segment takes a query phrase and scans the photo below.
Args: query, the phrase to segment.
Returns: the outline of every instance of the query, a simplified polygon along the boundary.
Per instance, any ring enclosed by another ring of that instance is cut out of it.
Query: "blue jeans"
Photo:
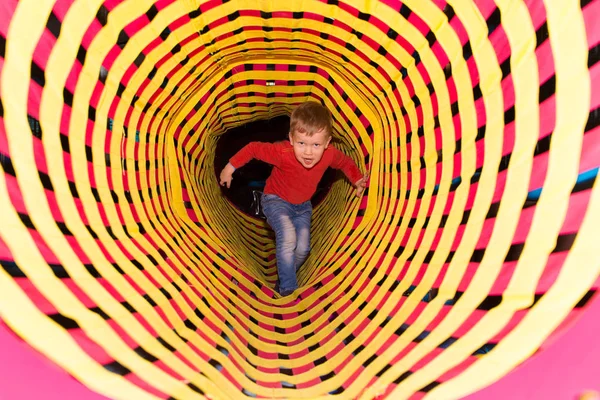
[[[277,265],[278,273],[279,293],[284,296],[291,294],[298,286],[296,272],[308,256],[310,249],[310,232],[312,212],[312,205],[310,201],[296,205],[288,202],[273,194],[263,194],[262,199],[263,212],[267,218],[269,224],[275,232]]]

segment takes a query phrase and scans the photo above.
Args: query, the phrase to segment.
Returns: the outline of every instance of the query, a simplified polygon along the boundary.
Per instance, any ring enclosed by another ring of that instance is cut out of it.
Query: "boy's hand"
[[[359,180],[355,183],[356,191],[356,197],[360,197],[367,185],[368,180],[369,176],[369,172],[367,171],[360,180]]]
[[[228,189],[229,188],[231,184],[232,179],[232,175],[235,170],[235,169],[229,162],[221,172],[220,175],[220,185],[222,186],[226,185]]]

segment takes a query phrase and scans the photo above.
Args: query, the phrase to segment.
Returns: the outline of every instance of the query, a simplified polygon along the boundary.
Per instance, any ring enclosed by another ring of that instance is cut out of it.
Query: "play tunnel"
[[[4,0],[0,6],[0,266],[0,312],[2,335],[4,360],[32,360],[27,376],[52,376],[57,393],[85,398],[148,399],[330,398],[455,399],[482,390],[553,350],[594,305],[600,270],[600,186],[596,182],[600,163],[599,86],[600,1],[590,0],[405,0],[296,0],[292,1],[246,0]],[[272,290],[277,276],[273,236],[266,222],[243,213],[226,199],[217,181],[214,163],[218,138],[231,128],[288,114],[307,99],[320,102],[332,110],[335,145],[371,174],[367,192],[358,199],[347,181],[337,179],[313,215],[311,256],[299,272],[300,289],[283,299]],[[33,382],[20,388],[44,399],[43,385]],[[583,355],[586,344],[572,339],[569,350]],[[0,395],[19,382],[2,379]],[[560,390],[561,379],[548,383]]]

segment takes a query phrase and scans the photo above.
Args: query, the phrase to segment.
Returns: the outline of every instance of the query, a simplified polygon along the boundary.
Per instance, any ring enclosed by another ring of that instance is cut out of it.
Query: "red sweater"
[[[244,165],[254,158],[273,165],[273,170],[266,182],[264,193],[276,195],[292,204],[299,204],[309,200],[315,192],[319,182],[328,167],[342,170],[353,185],[362,178],[362,174],[352,159],[330,145],[324,152],[320,161],[310,169],[306,169],[296,158],[291,143],[287,141],[274,143],[251,142],[243,148],[231,158],[230,162],[236,169]]]

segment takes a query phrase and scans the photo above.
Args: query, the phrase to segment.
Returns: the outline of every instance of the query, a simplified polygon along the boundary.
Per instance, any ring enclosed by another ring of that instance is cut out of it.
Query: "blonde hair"
[[[315,133],[324,130],[327,134],[327,136],[331,136],[332,132],[332,119],[331,114],[327,108],[316,102],[312,101],[308,101],[297,106],[292,112],[290,122],[290,133],[294,133],[297,132],[311,136]]]

